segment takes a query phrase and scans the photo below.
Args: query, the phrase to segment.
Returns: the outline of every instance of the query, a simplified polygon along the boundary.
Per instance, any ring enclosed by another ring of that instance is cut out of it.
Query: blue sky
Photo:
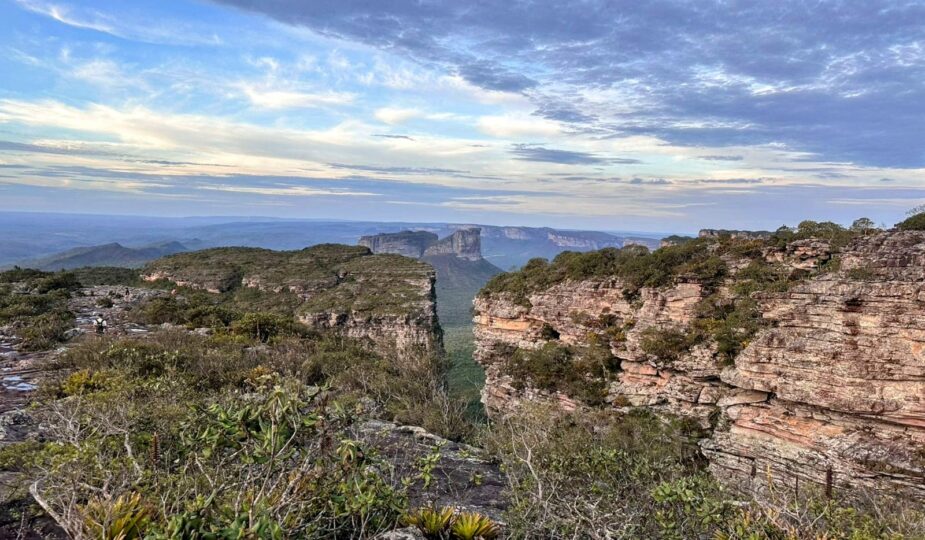
[[[910,207],[925,202],[925,2],[558,1],[440,1],[292,0],[140,1],[0,0],[0,209],[158,215],[247,215],[377,220],[449,221],[633,230],[695,230],[700,227],[768,228],[809,218],[847,222],[861,214],[891,225]]]

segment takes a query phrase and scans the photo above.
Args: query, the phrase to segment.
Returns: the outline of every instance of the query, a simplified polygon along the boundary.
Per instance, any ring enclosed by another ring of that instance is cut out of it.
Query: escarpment
[[[925,233],[910,231],[852,235],[843,230],[838,235],[800,234],[742,235],[710,234],[649,253],[633,248],[562,256],[547,264],[536,263],[492,281],[475,301],[477,359],[486,369],[487,380],[482,399],[491,414],[503,414],[526,400],[551,400],[565,407],[643,407],[691,419],[707,430],[701,446],[717,479],[755,494],[774,486],[800,490],[812,485],[823,491],[865,489],[925,494]]]
[[[452,256],[471,261],[478,261],[482,259],[481,246],[481,229],[477,227],[470,227],[457,230],[443,239],[438,239],[438,235],[424,231],[404,231],[396,233],[386,233],[361,237],[358,242],[361,246],[368,247],[374,254],[398,254],[414,258],[418,258],[434,256]]]
[[[364,236],[359,239],[358,244],[368,248],[375,254],[396,254],[419,259],[424,253],[426,249],[438,241],[438,235],[425,231],[403,231],[396,233],[388,233]]]
[[[312,328],[335,331],[352,338],[372,340],[376,347],[384,349],[442,351],[442,335],[436,314],[433,269],[427,264],[398,255],[373,255],[368,248],[328,244],[297,251],[276,251],[254,248],[219,248],[170,256],[147,264],[141,276],[147,281],[167,280],[179,286],[225,295],[250,292],[265,295],[254,301],[271,311],[286,306],[300,322]]]

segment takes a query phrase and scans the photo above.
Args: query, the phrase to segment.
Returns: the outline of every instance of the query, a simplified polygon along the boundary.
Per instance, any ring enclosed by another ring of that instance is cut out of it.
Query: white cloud
[[[561,125],[557,122],[537,117],[517,115],[498,115],[496,116],[484,116],[478,119],[478,128],[485,134],[500,138],[537,137],[554,137],[562,133]]]
[[[311,108],[348,105],[354,101],[356,96],[352,93],[331,91],[316,93],[286,90],[261,89],[251,85],[241,85],[240,88],[251,103],[260,108],[273,109]]]
[[[200,186],[199,189],[205,190],[253,194],[269,196],[297,196],[306,197],[329,196],[372,197],[379,195],[375,193],[340,190],[319,189],[300,186],[270,187],[256,187],[224,185],[218,185],[214,186]]]
[[[422,116],[422,112],[416,109],[410,108],[397,108],[387,107],[385,108],[381,108],[375,111],[375,117],[382,122],[392,125],[404,123],[413,118]]]
[[[150,20],[138,21],[124,14],[115,16],[95,10],[77,7],[62,3],[51,2],[44,0],[14,0],[24,9],[53,19],[63,24],[77,28],[95,31],[130,40],[153,43],[166,43],[192,45],[221,45],[222,41],[215,32],[205,32],[201,29],[188,28],[182,22],[174,20],[154,21]]]

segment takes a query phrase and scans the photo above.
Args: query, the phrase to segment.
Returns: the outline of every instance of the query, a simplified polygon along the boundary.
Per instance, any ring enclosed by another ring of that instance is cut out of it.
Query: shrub
[[[710,247],[716,241],[703,238],[661,248],[652,252],[641,246],[629,246],[623,249],[609,248],[584,253],[564,252],[556,256],[551,263],[541,259],[532,259],[520,271],[500,274],[489,281],[480,293],[485,295],[506,294],[515,302],[524,305],[529,305],[528,297],[532,292],[544,289],[566,280],[579,280],[597,277],[615,277],[626,281],[627,294],[631,295],[641,287],[657,287],[669,285],[680,275],[691,275],[711,288],[726,272],[726,266],[722,259],[710,253]]]
[[[871,281],[877,278],[877,274],[875,270],[869,267],[858,266],[850,269],[845,272],[846,277],[853,280],[862,281]]]
[[[609,374],[616,371],[619,365],[618,360],[611,354],[608,346],[603,343],[595,343],[586,348],[576,349],[550,342],[535,350],[518,349],[508,359],[504,371],[514,379],[515,386],[523,388],[530,384],[544,390],[553,392],[557,391],[592,405],[602,405],[606,396],[606,385]]]
[[[908,231],[925,231],[925,212],[921,212],[913,215],[901,222],[896,224],[895,227],[901,230]]]
[[[683,430],[680,423],[661,420],[646,412],[636,411],[626,414],[602,411],[566,413],[554,406],[532,405],[496,421],[483,437],[483,444],[502,463],[511,487],[508,494],[512,505],[505,517],[507,533],[514,538],[657,538],[658,527],[653,518],[656,504],[650,491],[662,482],[695,473],[701,466],[695,438]]]
[[[73,315],[66,311],[53,311],[55,312],[44,313],[28,319],[20,333],[23,340],[23,347],[27,350],[35,351],[48,349],[65,340],[66,332],[73,327]]]
[[[644,329],[641,335],[640,348],[647,354],[653,357],[659,362],[670,365],[675,362],[694,345],[701,340],[701,336],[693,332],[675,329],[661,329],[654,326]]]
[[[372,535],[395,527],[408,505],[402,488],[390,482],[388,466],[346,435],[351,420],[317,391],[290,379],[266,377],[246,395],[230,393],[209,396],[165,417],[164,401],[175,389],[150,386],[147,403],[139,407],[122,395],[101,394],[81,401],[67,400],[56,405],[58,414],[48,416],[48,434],[68,449],[36,471],[40,476],[35,494],[63,519],[63,526],[72,537],[127,538],[350,538]],[[149,483],[138,478],[157,478]],[[102,493],[122,494],[111,498]]]
[[[297,323],[290,317],[286,317],[269,313],[247,313],[240,319],[233,322],[231,328],[232,334],[241,335],[265,343],[279,336],[297,336],[306,332],[307,328]]]

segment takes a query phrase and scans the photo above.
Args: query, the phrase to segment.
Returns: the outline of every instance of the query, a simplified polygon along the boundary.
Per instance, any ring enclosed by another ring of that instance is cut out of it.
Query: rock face
[[[644,406],[694,419],[712,433],[701,445],[717,478],[756,493],[773,484],[791,489],[814,485],[821,489],[864,489],[902,491],[925,497],[925,232],[888,232],[855,239],[844,248],[834,249],[826,242],[810,238],[763,251],[763,259],[787,272],[806,272],[837,258],[841,268],[793,282],[786,291],[755,294],[765,327],[751,338],[732,363],[719,361],[714,341],[701,342],[667,365],[645,353],[641,345],[648,328],[665,333],[687,327],[706,291],[694,280],[656,289],[644,288],[630,300],[625,299],[624,284],[613,278],[562,282],[528,296],[529,306],[519,304],[502,295],[482,295],[475,301],[477,360],[486,367],[487,381],[482,397],[490,413],[500,414],[527,399],[553,399],[568,408],[583,406],[570,397],[516,384],[505,371],[505,359],[516,349],[537,349],[552,338],[566,344],[582,344],[591,334],[608,335],[611,351],[620,361],[620,370],[612,376],[607,402],[614,406]],[[730,282],[742,264],[729,260]]]
[[[719,380],[720,370],[709,353],[692,354],[670,367],[651,361],[641,347],[643,336],[654,329],[668,330],[683,327],[690,321],[695,306],[703,297],[702,287],[695,283],[682,283],[665,290],[643,288],[638,297],[628,301],[624,294],[625,286],[620,280],[609,279],[580,282],[566,281],[529,297],[530,308],[502,299],[476,298],[476,359],[486,368],[486,384],[483,390],[483,401],[489,411],[502,411],[517,407],[522,399],[553,398],[573,409],[578,404],[563,394],[547,395],[540,390],[528,388],[518,393],[511,377],[503,372],[503,358],[512,348],[537,349],[550,340],[542,334],[551,330],[558,335],[558,341],[568,345],[581,345],[590,333],[600,333],[603,321],[620,336],[609,343],[612,353],[619,359],[621,368],[608,393],[608,401],[621,405],[648,406],[691,417],[706,425],[723,386]]]
[[[240,289],[255,289],[269,295],[280,295],[297,305],[294,315],[301,322],[311,327],[336,331],[353,338],[370,340],[380,350],[442,352],[442,333],[437,319],[434,287],[436,278],[433,269],[427,264],[397,255],[372,255],[368,248],[328,244],[316,246],[299,251],[275,251],[253,248],[221,248],[175,255],[150,263],[143,272],[143,279],[150,281],[165,279],[179,285],[216,293],[234,294]]]
[[[737,403],[725,409],[732,426],[703,445],[717,476],[727,476],[756,489],[766,483],[768,473],[774,482],[792,486],[797,479],[822,484],[887,489],[893,486],[925,495],[925,234],[913,232],[879,234],[854,244],[841,254],[841,271],[798,284],[788,292],[766,295],[762,300],[762,315],[774,322],[774,327],[760,334],[721,375],[723,382],[767,398],[751,403]]]
[[[481,229],[477,228],[470,228],[457,230],[449,236],[437,242],[426,249],[424,253],[425,256],[454,255],[459,258],[474,261],[482,259],[481,250]]]
[[[438,235],[425,231],[403,231],[398,233],[388,233],[361,237],[357,243],[368,248],[375,254],[395,254],[415,258],[420,258],[428,247],[438,242]]]
[[[429,456],[439,456],[431,473],[432,480],[426,485],[422,480],[416,480],[409,488],[409,502],[413,508],[425,506],[451,506],[461,511],[472,511],[482,513],[497,521],[501,520],[509,504],[504,492],[508,483],[498,464],[489,459],[485,452],[475,447],[450,441],[434,435],[419,427],[401,426],[386,422],[369,420],[356,427],[355,437],[378,451],[380,456],[394,467],[396,481],[404,477],[416,479],[420,474],[420,461]]]
[[[449,255],[472,261],[482,260],[481,247],[481,229],[477,227],[459,229],[443,239],[438,239],[438,235],[424,231],[405,231],[397,233],[387,233],[361,237],[358,244],[369,248],[375,254],[396,254],[414,258]]]

